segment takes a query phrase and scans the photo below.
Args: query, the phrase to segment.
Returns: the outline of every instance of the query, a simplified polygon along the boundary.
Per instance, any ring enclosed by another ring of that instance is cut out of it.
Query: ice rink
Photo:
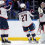
[[[11,41],[11,44],[2,44],[0,40],[0,45],[45,45],[45,44],[31,44],[27,42],[29,41]]]

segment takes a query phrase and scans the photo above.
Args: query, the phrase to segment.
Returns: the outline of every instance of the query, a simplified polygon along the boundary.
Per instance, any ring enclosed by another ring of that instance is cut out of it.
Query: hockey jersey
[[[8,18],[7,14],[7,10],[5,8],[1,7],[0,10],[0,17],[2,17],[6,19]]]
[[[7,12],[8,11],[11,9],[11,5],[7,6],[3,5],[5,6],[1,6],[0,9],[0,17],[7,19],[8,19]]]
[[[41,17],[40,18],[40,22],[45,22],[45,15],[44,11],[40,6],[38,9],[39,14]]]
[[[30,16],[34,16],[28,11],[23,11],[18,14],[19,15],[19,19],[22,23],[23,28],[24,27],[27,27],[31,25],[33,23]]]

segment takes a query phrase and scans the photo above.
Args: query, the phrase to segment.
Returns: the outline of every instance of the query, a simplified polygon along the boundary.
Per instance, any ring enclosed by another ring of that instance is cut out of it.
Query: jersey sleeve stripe
[[[9,18],[5,18],[3,17],[1,18],[7,19]],[[1,17],[1,16],[0,15],[0,17]]]
[[[9,28],[5,29],[3,30],[8,30]]]

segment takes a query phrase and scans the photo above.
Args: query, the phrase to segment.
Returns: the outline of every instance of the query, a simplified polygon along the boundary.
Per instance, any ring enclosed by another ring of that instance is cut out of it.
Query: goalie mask
[[[44,2],[41,3],[41,8],[44,8]]]

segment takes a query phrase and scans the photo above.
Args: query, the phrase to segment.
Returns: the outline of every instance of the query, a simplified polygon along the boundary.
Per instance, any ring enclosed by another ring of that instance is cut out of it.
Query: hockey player
[[[44,27],[43,27],[45,24],[45,3],[43,1],[41,4],[41,7],[38,8],[39,15],[40,19],[39,17],[40,23],[40,25],[42,34],[41,35],[41,40],[40,38],[39,43],[44,43],[45,42],[45,38]]]
[[[26,6],[23,2],[21,5],[20,3],[21,10],[19,14],[17,15],[19,15],[19,19],[22,23],[23,28],[25,33],[26,33],[27,38],[28,37],[30,44],[32,40],[32,36],[34,40],[33,39],[34,43],[35,43],[39,42],[37,41],[35,35],[36,37],[35,31],[34,33],[35,28],[32,21],[30,16],[34,16],[28,11],[26,11]],[[30,29],[31,33],[32,34],[29,33],[28,28]]]
[[[9,26],[8,25],[7,19],[8,19],[7,12],[9,10],[11,9],[8,7],[6,9],[4,8],[4,4],[5,2],[4,1],[0,1],[0,30],[1,30],[1,40],[2,40],[2,43],[12,43],[8,40],[8,30],[9,30]],[[9,3],[11,5],[11,3]],[[5,37],[5,40],[4,40]],[[9,9],[8,8],[9,8]]]

